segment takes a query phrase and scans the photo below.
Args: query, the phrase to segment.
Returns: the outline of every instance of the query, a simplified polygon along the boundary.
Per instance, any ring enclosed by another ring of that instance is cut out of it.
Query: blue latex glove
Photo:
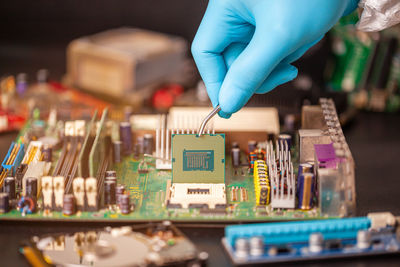
[[[254,93],[262,94],[270,91],[277,86],[293,79],[297,76],[297,69],[290,64],[298,59],[312,46],[317,43],[332,26],[343,16],[353,11],[357,6],[358,0],[210,0],[207,9],[192,45],[192,53],[200,73],[204,81],[213,106],[220,104],[221,108],[219,115],[226,118],[243,107]]]

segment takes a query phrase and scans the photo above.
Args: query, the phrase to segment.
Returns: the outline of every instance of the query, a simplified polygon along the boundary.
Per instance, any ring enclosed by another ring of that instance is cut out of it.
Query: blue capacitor
[[[313,169],[313,165],[309,163],[300,163],[298,169],[298,173],[297,177],[300,177],[301,174],[306,173],[314,173]],[[297,183],[297,192],[299,192],[299,183]]]
[[[300,165],[299,163],[298,176],[299,176],[303,173],[311,173],[315,172],[313,170],[313,165],[309,163],[301,163]]]
[[[313,205],[314,189],[315,177],[313,173],[302,173],[298,178],[298,208],[301,209],[306,210],[311,209]]]
[[[131,154],[133,149],[132,138],[132,133],[131,126],[129,122],[121,122],[120,125],[120,139],[122,143],[123,149],[123,154],[125,155],[129,155]]]

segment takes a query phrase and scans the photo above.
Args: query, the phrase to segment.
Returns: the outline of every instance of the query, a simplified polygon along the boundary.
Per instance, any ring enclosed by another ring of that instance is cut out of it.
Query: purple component
[[[315,144],[314,146],[316,158],[319,168],[329,168],[333,169],[337,167],[337,164],[338,160],[335,154],[335,150],[332,143],[330,144]]]
[[[17,75],[17,79],[16,88],[17,93],[20,95],[24,94],[28,87],[27,79],[27,75],[25,73],[21,73]]]

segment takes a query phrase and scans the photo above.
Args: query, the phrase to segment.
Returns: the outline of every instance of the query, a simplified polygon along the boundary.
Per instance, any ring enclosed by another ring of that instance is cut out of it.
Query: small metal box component
[[[314,161],[314,145],[317,144],[328,144],[332,143],[332,141],[329,135],[325,135],[322,130],[318,129],[301,129],[300,131],[299,129],[300,147],[300,163],[303,163],[310,162]]]

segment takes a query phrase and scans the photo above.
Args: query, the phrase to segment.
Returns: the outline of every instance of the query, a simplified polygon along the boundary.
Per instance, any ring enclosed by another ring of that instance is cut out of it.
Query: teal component
[[[334,239],[339,239],[356,238],[358,230],[365,230],[369,228],[371,224],[370,219],[366,217],[358,217],[356,218],[349,218],[335,219],[319,220],[290,222],[268,223],[257,224],[239,225],[226,226],[225,230],[225,236],[229,244],[233,247],[237,238],[243,238],[247,239],[256,236],[263,237],[264,241],[264,244],[275,245],[299,242],[307,242],[311,233],[318,232],[322,234],[325,240]]]

